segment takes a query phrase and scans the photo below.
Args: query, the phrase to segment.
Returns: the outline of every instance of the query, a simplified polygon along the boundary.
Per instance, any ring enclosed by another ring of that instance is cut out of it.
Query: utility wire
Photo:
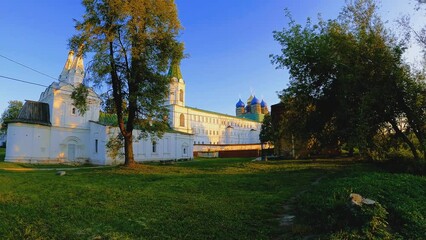
[[[0,53],[0,57],[4,58],[12,62],[29,69],[36,72],[40,74],[48,77],[58,81],[59,82],[63,82],[68,84],[68,82],[61,80],[57,78],[51,76],[35,69],[28,66],[24,64],[18,62],[5,56],[1,54]],[[42,86],[48,87],[47,86],[34,83],[31,82],[30,84]],[[17,81],[25,82],[24,80],[14,79]],[[74,89],[75,87],[71,85]],[[10,77],[6,77],[4,78],[8,78]],[[13,78],[12,80],[14,80]]]
[[[46,76],[55,80],[59,80],[58,79],[49,75],[39,71],[35,69],[18,62],[5,56],[0,54],[0,58],[1,57],[8,60],[21,66],[31,70],[40,74]]]
[[[2,78],[3,78],[19,82],[30,84],[43,87],[50,87],[46,85],[45,85],[32,82],[19,79],[14,78],[1,75],[0,76]]]
[[[55,88],[51,85],[49,86],[33,82],[19,79],[14,78],[6,76],[0,75],[0,78],[3,78],[23,83],[34,85],[42,87],[51,88],[54,90],[58,90],[66,92],[68,92],[72,93],[73,91],[68,90],[64,89],[57,89]],[[70,85],[73,87],[75,86]]]

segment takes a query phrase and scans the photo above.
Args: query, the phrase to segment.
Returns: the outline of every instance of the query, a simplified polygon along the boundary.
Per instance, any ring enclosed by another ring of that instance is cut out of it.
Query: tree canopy
[[[326,21],[320,18],[317,25],[308,20],[305,26],[298,24],[287,14],[290,20],[288,27],[274,33],[274,37],[281,45],[281,55],[272,55],[272,62],[280,68],[288,68],[290,75],[290,85],[279,94],[288,111],[289,115],[283,118],[286,124],[280,126],[306,142],[315,142],[319,148],[339,148],[343,145],[359,148],[363,153],[370,153],[378,148],[375,136],[384,129],[388,129],[387,134],[397,136],[407,144],[416,158],[418,149],[426,154],[424,146],[424,105],[424,85],[414,79],[408,66],[404,63],[402,55],[406,47],[403,42],[399,41],[384,26],[380,18],[376,13],[377,8],[373,0],[358,0],[348,3],[337,19]],[[408,136],[413,132],[420,143],[419,149]],[[403,121],[408,123],[403,129],[399,123]],[[298,112],[297,119],[293,119],[294,112]]]
[[[272,126],[272,120],[270,114],[266,114],[264,117],[261,127],[261,130],[259,135],[259,139],[261,143],[273,143],[273,142],[275,138],[274,136],[275,136]]]
[[[7,130],[7,121],[15,119],[18,117],[19,113],[23,106],[23,102],[17,100],[13,100],[8,102],[8,106],[2,114],[1,117],[1,124],[0,133],[2,132],[6,132]]]
[[[83,21],[78,21],[76,25],[79,34],[73,37],[70,42],[72,48],[83,47],[84,52],[93,52],[94,56],[89,68],[87,79],[92,81],[97,85],[106,85],[110,90],[114,105],[113,109],[117,115],[119,128],[124,140],[125,158],[125,164],[130,165],[134,163],[132,142],[133,138],[133,131],[136,127],[142,131],[144,137],[149,136],[160,136],[167,128],[167,109],[164,103],[170,79],[166,75],[167,69],[173,63],[179,62],[183,55],[183,44],[178,41],[177,37],[181,29],[174,1],[166,0],[84,0],[83,2],[86,12],[83,16]],[[78,103],[85,102],[84,98],[75,98],[75,106],[82,106]]]

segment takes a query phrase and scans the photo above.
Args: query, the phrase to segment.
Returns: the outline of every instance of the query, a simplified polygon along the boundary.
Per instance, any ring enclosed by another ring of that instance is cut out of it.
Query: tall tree
[[[23,106],[23,102],[17,100],[13,100],[8,102],[9,105],[8,105],[7,109],[3,112],[1,116],[1,120],[0,133],[4,133],[7,132],[7,121],[12,120],[18,117],[19,113]]]
[[[135,128],[140,129],[144,135],[161,136],[167,126],[167,109],[164,102],[168,89],[169,80],[166,75],[166,71],[170,65],[179,62],[183,55],[183,44],[177,40],[181,27],[177,12],[176,6],[173,0],[82,0],[86,11],[81,22],[77,22],[76,28],[80,33],[71,39],[71,47],[83,46],[84,52],[90,51],[95,53],[93,60],[89,67],[89,74],[88,79],[93,81],[97,84],[103,84],[112,89],[112,95],[118,120],[118,126],[124,139],[125,159],[125,165],[134,165],[133,146],[133,132]],[[75,98],[76,103],[82,100]],[[123,106],[128,106],[125,110]]]
[[[292,100],[292,105],[305,110],[305,120],[295,124],[304,125],[295,129],[306,131],[308,136],[312,136],[322,147],[338,146],[344,143],[351,147],[357,146],[366,153],[374,147],[373,138],[382,127],[390,124],[403,140],[410,146],[414,146],[412,141],[406,135],[408,129],[399,129],[397,122],[403,118],[408,118],[412,122],[409,128],[419,130],[417,137],[421,140],[424,134],[420,128],[415,126],[417,116],[412,109],[413,98],[410,94],[417,96],[418,91],[411,87],[413,82],[409,70],[403,62],[402,57],[405,46],[400,44],[384,27],[376,12],[376,7],[373,0],[355,0],[348,3],[336,20],[325,21],[320,19],[318,24],[312,24],[309,19],[305,27],[295,23],[290,17],[289,27],[280,32],[275,32],[274,37],[282,46],[282,55],[273,56],[272,61],[280,67],[289,69],[291,77],[289,87],[283,90],[281,97],[284,101]],[[417,150],[412,147],[413,155],[417,158]]]

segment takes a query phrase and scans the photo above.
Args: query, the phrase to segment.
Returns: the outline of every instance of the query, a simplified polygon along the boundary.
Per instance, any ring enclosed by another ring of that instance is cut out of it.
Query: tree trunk
[[[416,161],[417,160],[419,159],[419,154],[418,156],[417,150],[414,145],[410,140],[398,127],[395,121],[391,121],[391,124],[397,135],[397,136],[401,137],[404,142],[408,145]]]
[[[131,132],[124,136],[125,160],[124,166],[130,166],[135,165],[135,162],[133,152],[133,137]]]
[[[114,55],[113,43],[111,41],[109,44],[110,62],[111,70],[110,70],[113,92],[114,101],[116,109],[118,124],[120,131],[124,138],[125,161],[124,166],[131,166],[135,164],[133,152],[133,137],[132,133],[133,129],[134,113],[134,102],[130,102],[129,106],[128,115],[128,121],[126,125],[123,117],[123,103],[122,86],[121,82],[117,73],[117,69],[115,64]]]

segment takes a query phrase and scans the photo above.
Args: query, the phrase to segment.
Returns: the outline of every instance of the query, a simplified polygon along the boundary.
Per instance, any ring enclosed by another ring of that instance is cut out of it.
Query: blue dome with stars
[[[266,101],[265,103],[263,99],[261,102],[261,106],[262,108],[267,106]]]
[[[241,100],[240,98],[239,100],[236,104],[236,108],[238,108],[243,107],[244,109],[245,105]]]

